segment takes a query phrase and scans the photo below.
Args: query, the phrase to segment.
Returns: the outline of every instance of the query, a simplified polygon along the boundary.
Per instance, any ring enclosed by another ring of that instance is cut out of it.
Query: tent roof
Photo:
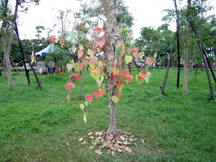
[[[47,54],[47,53],[51,53],[51,49],[53,45],[54,44],[49,44],[47,47],[40,51],[35,53],[36,58],[38,56],[43,56]],[[55,53],[59,53],[60,50],[56,47],[54,47],[54,51]]]

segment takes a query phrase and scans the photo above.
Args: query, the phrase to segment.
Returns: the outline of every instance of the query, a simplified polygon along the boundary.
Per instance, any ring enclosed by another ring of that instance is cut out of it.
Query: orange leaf
[[[113,76],[114,76],[119,73],[119,69],[115,67],[117,66],[114,64],[114,68],[112,70]]]
[[[141,75],[137,75],[136,78],[136,79],[139,83],[140,85],[144,79]]]
[[[144,78],[146,77],[144,76],[148,73],[147,72],[143,70],[144,71],[142,71],[138,74]]]
[[[63,38],[60,38],[60,44],[63,49],[63,47],[65,42]]]
[[[153,62],[154,63],[157,61],[153,58],[148,58],[147,57],[146,62],[148,62],[148,65],[151,66]]]

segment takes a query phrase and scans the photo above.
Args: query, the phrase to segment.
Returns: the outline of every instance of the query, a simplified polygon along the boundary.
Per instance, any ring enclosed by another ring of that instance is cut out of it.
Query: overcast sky
[[[19,27],[20,35],[21,39],[31,39],[35,38],[36,32],[35,27],[39,25],[43,26],[47,29],[49,28],[53,28],[53,24],[57,21],[57,17],[59,14],[59,10],[71,9],[73,13],[79,10],[79,3],[75,0],[41,0],[40,4],[37,6],[33,4],[25,4],[30,6],[27,14],[19,13]],[[133,32],[133,38],[139,38],[140,29],[143,27],[147,27],[151,26],[155,28],[159,27],[163,23],[161,20],[165,13],[161,13],[163,9],[174,9],[173,0],[127,0],[125,5],[129,7],[129,11],[134,18],[134,24],[132,28]],[[211,0],[211,4],[216,8],[216,0]],[[171,29],[175,31],[175,23],[171,24]],[[216,14],[215,8],[210,14]],[[73,23],[74,19],[71,14],[70,19]],[[48,36],[47,35],[47,31],[44,32],[44,37]]]

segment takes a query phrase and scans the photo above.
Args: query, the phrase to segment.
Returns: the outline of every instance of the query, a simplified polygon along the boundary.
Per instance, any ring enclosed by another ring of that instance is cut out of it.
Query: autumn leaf
[[[126,78],[127,85],[128,84],[131,82],[132,82],[133,78],[132,75],[128,75]]]
[[[99,89],[98,91],[100,96],[98,97],[101,97],[105,94],[106,90],[104,89]]]
[[[80,64],[80,70],[82,71],[85,65],[84,64]]]
[[[103,39],[101,39],[97,41],[98,45],[100,48],[101,50],[104,44],[105,44],[106,40],[104,37]]]
[[[65,42],[63,38],[60,38],[60,44],[63,49],[63,47]]]
[[[91,73],[90,74],[95,80],[99,80],[100,76],[100,69],[98,68],[93,68],[92,70],[91,68]]]
[[[79,74],[74,73],[72,74],[71,74],[69,78],[71,79],[73,83],[77,81],[77,80],[82,78],[81,77]]]
[[[92,93],[93,97],[94,95],[97,100],[100,95],[98,92],[97,92]]]
[[[144,71],[142,71],[138,74],[144,78],[146,77],[144,76],[148,73],[147,72],[143,70]]]
[[[83,110],[85,108],[84,104],[80,104],[80,108]]]
[[[90,95],[86,95],[85,99],[90,103],[91,103],[91,102],[93,99],[94,98]]]
[[[137,53],[138,49],[136,48],[132,48],[134,49],[130,49],[129,51],[132,56],[134,54]]]
[[[75,88],[75,84],[73,83],[68,82],[68,83],[65,84],[65,89],[70,91],[71,94],[71,91]]]
[[[120,60],[118,64],[120,67],[122,65],[122,61]]]
[[[151,73],[150,72],[146,72],[148,73],[146,74],[144,80],[145,78],[146,83],[148,83],[150,78],[151,78]]]
[[[83,55],[83,51],[81,50],[79,50],[78,53],[78,59],[80,59]]]
[[[87,119],[86,114],[84,114],[83,119],[83,120],[86,125]]]
[[[153,62],[154,63],[157,61],[153,58],[148,58],[147,57],[146,62],[148,62],[148,65],[151,66]]]
[[[70,101],[70,95],[68,93],[67,97],[69,103]]]
[[[141,56],[141,54],[139,53],[134,53],[133,55],[136,60],[137,62],[138,60]]]
[[[127,56],[129,55],[125,56],[125,58],[126,64],[127,64],[133,60],[133,57],[131,56]]]
[[[56,42],[56,38],[57,37],[53,36],[49,38],[49,42],[50,40],[54,45],[55,40]]]
[[[113,77],[114,76],[119,73],[119,69],[115,67],[117,66],[114,64],[114,67],[111,72],[113,73]]]
[[[136,79],[139,83],[140,85],[144,79],[141,75],[137,75],[136,78]]]
[[[122,69],[122,74],[125,79],[128,75],[132,75],[130,73],[127,69]]]
[[[95,64],[98,60],[99,59],[95,56],[91,57],[90,58],[90,62],[93,64]]]
[[[95,27],[94,31],[96,31],[98,35],[102,32],[102,29],[98,27]]]
[[[74,65],[74,69],[76,72],[80,72],[81,65],[79,63],[75,63]]]
[[[115,104],[116,103],[119,101],[119,98],[116,96],[112,96],[112,100]]]
[[[81,43],[79,46],[80,51],[81,50],[83,50],[83,45]]]

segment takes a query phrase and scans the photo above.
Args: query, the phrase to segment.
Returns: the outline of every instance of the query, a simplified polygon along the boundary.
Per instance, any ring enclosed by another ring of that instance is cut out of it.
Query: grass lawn
[[[165,90],[165,96],[159,95],[165,72],[165,70],[156,70],[152,71],[152,76],[148,84],[144,82],[140,85],[136,84],[135,76],[138,72],[134,69],[133,74],[133,82],[123,88],[123,95],[116,106],[117,124],[117,128],[135,134],[138,139],[132,147],[133,153],[131,154],[126,152],[108,155],[104,151],[102,155],[95,154],[94,150],[88,148],[92,145],[89,139],[85,145],[78,141],[81,137],[87,139],[89,132],[96,131],[102,131],[109,127],[109,119],[108,94],[106,93],[103,97],[93,101],[87,108],[87,124],[84,125],[82,111],[78,106],[86,100],[79,93],[79,89],[80,79],[77,83],[71,95],[71,102],[69,103],[66,98],[68,93],[63,86],[69,81],[69,73],[64,73],[58,76],[54,75],[38,75],[42,85],[42,90],[35,90],[36,82],[32,72],[30,73],[31,83],[29,87],[24,72],[13,73],[13,80],[14,90],[8,89],[6,72],[0,78],[0,162],[9,161],[39,161],[48,162],[75,161],[79,162],[106,161],[127,162],[138,161],[142,162],[146,161],[189,161],[216,162],[216,101],[208,101],[209,95],[209,89],[205,71],[198,71],[197,81],[192,81],[193,76],[193,72],[190,73],[189,82],[188,95],[184,96],[181,94],[183,75],[183,71],[181,71],[181,80],[180,90],[175,89],[177,70],[170,70],[168,79]],[[98,90],[97,83],[86,71],[85,76],[85,95],[90,94]],[[144,138],[144,144],[140,141]],[[68,148],[65,143],[69,143]]]

